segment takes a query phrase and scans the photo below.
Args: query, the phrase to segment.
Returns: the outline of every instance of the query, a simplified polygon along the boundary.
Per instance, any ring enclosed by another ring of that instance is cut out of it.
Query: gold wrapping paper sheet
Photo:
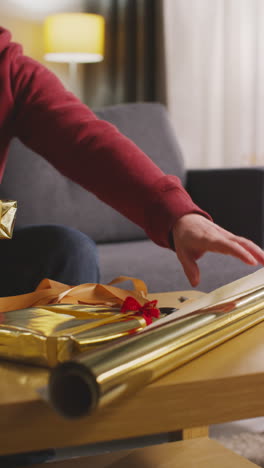
[[[146,326],[146,321],[141,317],[135,316],[135,312],[120,314],[120,306],[127,296],[133,296],[141,305],[147,301],[147,288],[144,282],[138,279],[122,276],[115,279],[106,285],[88,283],[73,287],[48,279],[44,279],[33,293],[17,296],[0,298],[0,357],[10,360],[18,361],[43,366],[54,366],[59,362],[70,359],[76,354],[96,347],[102,344],[133,333],[142,329]],[[134,289],[130,290],[121,289],[112,285],[128,280],[132,281]],[[98,330],[91,330],[98,327]]]
[[[41,306],[41,309],[43,309],[58,313],[58,314],[62,313],[63,314],[72,315],[77,318],[86,319],[89,315],[89,318],[101,319],[105,319],[107,317],[112,317],[116,314],[120,314],[120,307],[113,307],[96,305],[92,305],[84,304],[86,305],[78,304],[49,304],[51,305]]]
[[[163,323],[172,321],[176,318],[184,317],[188,314],[202,308],[208,307],[212,305],[226,300],[230,300],[243,295],[264,286],[264,268],[262,268],[257,271],[251,274],[234,281],[212,291],[193,301],[188,302],[185,306],[185,304],[179,309],[177,313],[173,313],[169,315],[163,319]],[[149,329],[153,328],[158,325],[154,323],[148,326]]]
[[[12,200],[0,200],[0,239],[10,239],[12,238],[15,221],[17,208],[17,202]]]
[[[123,314],[107,310],[103,313],[102,308],[98,314],[93,310],[90,314],[88,306],[80,306],[82,316],[86,319],[77,318],[69,314],[55,312],[40,308],[31,308],[8,312],[0,314],[0,357],[5,359],[38,365],[52,367],[59,363],[72,358],[78,353],[92,349],[102,344],[136,332],[146,326],[145,320],[141,317],[135,317],[133,313]],[[64,311],[67,306],[63,306]]]
[[[120,397],[132,392],[208,350],[249,328],[264,319],[264,286],[229,301],[225,300],[209,307],[197,311],[195,315],[186,318],[158,324],[152,328],[148,328],[132,337],[102,348],[90,354],[84,353],[75,358],[56,367],[51,373],[48,392],[50,401],[55,408],[66,417],[77,417],[85,414],[97,407],[102,407]],[[206,318],[207,322],[198,324],[200,320]],[[189,324],[193,324],[195,329],[189,328]],[[83,397],[85,388],[87,398]],[[71,389],[68,394],[67,388]]]
[[[250,289],[239,295],[237,294],[228,298],[211,305],[203,307],[186,314],[182,317],[174,314],[174,320],[178,322],[184,320],[189,317],[199,314],[212,314],[222,315],[228,312],[236,312],[239,308],[242,312],[244,307],[248,304],[253,307],[255,303],[259,303],[259,301],[263,301],[263,308],[264,306],[264,286],[258,286],[260,287]],[[232,315],[226,315],[224,319],[232,321],[233,320]],[[235,316],[238,317],[238,315]]]

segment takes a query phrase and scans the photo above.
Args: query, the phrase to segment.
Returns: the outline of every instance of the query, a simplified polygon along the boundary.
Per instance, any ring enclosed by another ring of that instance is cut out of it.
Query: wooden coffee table
[[[1,438],[0,451],[2,455],[41,450],[52,448],[71,447],[100,442],[117,440],[146,435],[181,431],[183,439],[206,436],[208,425],[264,415],[264,322],[176,370],[144,388],[127,401],[118,402],[90,416],[77,420],[65,420],[54,411],[40,396],[34,389],[43,386],[47,379],[47,371],[25,366],[20,366],[2,362],[0,366],[0,422]],[[189,292],[156,294],[149,297],[159,298],[159,306],[176,306],[179,296],[197,297],[202,293]],[[253,465],[246,461],[244,467]],[[205,463],[197,466],[207,467]],[[211,441],[204,441],[205,446]]]

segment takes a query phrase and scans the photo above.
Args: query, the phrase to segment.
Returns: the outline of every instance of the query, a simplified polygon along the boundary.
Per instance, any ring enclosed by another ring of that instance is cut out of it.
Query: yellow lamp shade
[[[60,62],[74,62],[78,63],[93,62],[99,62],[103,60],[104,42],[104,19],[101,15],[82,13],[63,13],[50,16],[45,19],[44,26],[44,35],[45,59],[49,61]]]

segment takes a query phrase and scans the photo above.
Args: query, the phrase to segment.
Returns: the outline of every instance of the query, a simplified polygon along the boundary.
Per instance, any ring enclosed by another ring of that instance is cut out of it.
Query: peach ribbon
[[[128,296],[133,296],[142,306],[147,298],[147,286],[142,280],[135,278],[125,276],[121,276],[116,278],[106,285],[94,283],[87,283],[72,287],[68,285],[48,279],[43,279],[34,292],[29,293],[16,296],[0,297],[0,312],[6,312],[31,307],[57,303],[80,304],[100,304],[112,306],[121,305]],[[134,289],[130,290],[122,289],[112,285],[129,280],[133,283]]]

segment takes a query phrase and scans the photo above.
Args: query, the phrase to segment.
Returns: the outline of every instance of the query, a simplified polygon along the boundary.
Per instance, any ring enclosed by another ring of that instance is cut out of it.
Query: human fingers
[[[196,287],[199,284],[200,280],[200,273],[199,268],[193,256],[189,255],[187,252],[179,250],[177,253],[178,258],[189,281],[192,287]]]
[[[224,236],[219,236],[219,237],[207,243],[205,250],[224,254],[233,256],[250,265],[258,265],[258,260],[254,254],[249,251],[247,247],[248,247],[247,243],[243,242],[242,243],[238,242],[238,238],[236,236],[232,237]],[[252,251],[252,246],[251,249]]]
[[[247,250],[257,259],[259,263],[264,264],[264,250],[252,241],[251,240],[241,236],[238,236],[226,230],[218,225],[214,224],[215,229],[220,233],[224,235],[231,240],[236,242],[243,246],[246,250]]]
[[[212,229],[208,231],[207,236],[211,230],[213,233],[212,238],[219,240],[223,243],[223,248],[227,247],[228,250],[232,249],[237,253],[233,256],[238,256],[241,260],[245,261],[245,255],[250,263],[251,264],[256,264],[256,261],[264,265],[264,251],[260,247],[250,240],[244,237],[238,236],[230,232],[215,224],[211,226],[216,230],[214,233]],[[242,247],[244,249],[239,249],[238,245]],[[221,251],[221,253],[229,253],[227,252]],[[252,258],[252,256],[255,260],[255,263]],[[243,258],[240,257],[242,254]]]
[[[235,236],[235,241],[243,247],[249,252],[250,252],[253,257],[260,263],[264,265],[264,251],[260,247],[250,240],[243,237]]]

